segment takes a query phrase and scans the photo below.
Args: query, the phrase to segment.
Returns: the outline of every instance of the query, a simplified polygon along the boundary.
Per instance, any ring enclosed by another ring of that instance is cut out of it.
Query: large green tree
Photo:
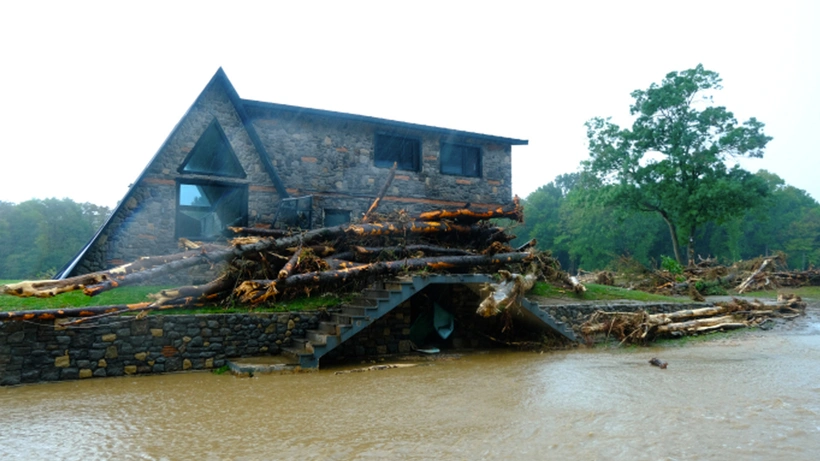
[[[740,124],[727,108],[713,105],[712,93],[721,88],[721,77],[699,65],[693,69],[668,73],[661,83],[630,93],[635,102],[629,107],[634,120],[631,128],[622,128],[607,119],[595,118],[586,123],[591,158],[583,163],[584,171],[597,178],[601,186],[600,199],[607,204],[626,209],[657,213],[667,225],[676,259],[681,263],[680,240],[688,241],[690,258],[693,253],[694,239],[698,228],[710,222],[720,223],[740,215],[759,201],[768,190],[764,181],[736,165],[729,167],[726,162],[733,157],[762,157],[765,146],[772,139],[763,133],[763,124],[754,118]]]

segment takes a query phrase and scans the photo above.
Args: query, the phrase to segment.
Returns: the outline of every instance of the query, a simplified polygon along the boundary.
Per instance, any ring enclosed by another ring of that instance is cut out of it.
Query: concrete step
[[[390,291],[386,290],[367,289],[363,293],[361,298],[366,298],[379,300],[382,299],[389,299],[390,295]]]
[[[295,358],[280,355],[268,356],[249,357],[230,359],[226,363],[231,373],[238,376],[247,376],[251,377],[258,374],[263,374],[288,371],[292,370],[300,364]]]
[[[328,333],[318,330],[306,330],[306,339],[311,342],[314,346],[323,345],[327,345],[327,339]]]
[[[366,317],[361,315],[352,315],[344,313],[332,313],[330,321],[338,324],[343,327],[348,327],[352,326],[356,322],[361,322],[366,320]]]
[[[351,327],[351,324],[343,324],[330,321],[319,321],[319,331],[320,331],[328,335],[332,335],[337,336],[341,335],[343,331]]]

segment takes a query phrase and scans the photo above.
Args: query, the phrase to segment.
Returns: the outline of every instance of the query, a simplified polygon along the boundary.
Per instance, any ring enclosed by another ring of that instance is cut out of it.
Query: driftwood
[[[393,181],[397,167],[397,162],[394,163],[389,172],[386,180],[374,201],[365,213],[361,221],[362,223],[366,223],[370,220],[372,213],[374,213]]]
[[[252,228],[230,228],[236,235],[226,247],[187,241],[179,242],[186,251],[171,255],[146,257],[110,270],[61,281],[29,282],[4,287],[4,292],[19,296],[53,296],[63,291],[80,290],[90,296],[123,286],[143,283],[202,264],[218,267],[222,274],[210,283],[164,290],[151,296],[150,302],[88,308],[5,313],[0,319],[50,319],[77,316],[79,322],[126,312],[143,312],[155,309],[170,309],[241,302],[255,304],[305,293],[360,289],[375,280],[407,272],[494,272],[498,270],[523,269],[522,263],[539,276],[570,286],[569,277],[558,269],[557,262],[547,254],[533,251],[534,240],[514,250],[507,243],[515,237],[486,221],[495,218],[521,219],[521,206],[517,199],[511,205],[487,211],[470,210],[467,205],[461,210],[443,210],[423,215],[424,219],[404,221],[406,214],[398,213],[398,221],[355,223],[306,231],[287,231]],[[501,300],[502,306],[510,306],[530,286],[535,277],[526,277],[527,285],[516,284],[511,293]]]
[[[395,274],[405,271],[414,271],[428,269],[432,271],[450,270],[461,268],[479,268],[492,269],[500,266],[530,261],[533,256],[529,253],[515,253],[496,254],[492,256],[482,255],[406,259],[395,261],[387,261],[361,265],[346,269],[318,272],[295,274],[282,280],[250,280],[242,282],[236,289],[241,301],[254,304],[268,300],[279,293],[278,288],[311,285],[317,286],[337,284],[354,278],[377,275],[381,276]]]
[[[132,274],[147,271],[153,268],[166,265],[177,261],[190,260],[196,259],[209,251],[225,249],[225,247],[213,245],[205,245],[200,248],[170,255],[153,256],[143,257],[133,262],[127,263],[105,271],[96,272],[60,280],[26,281],[2,286],[2,293],[20,297],[51,297],[62,293],[84,289],[85,287],[124,278]]]
[[[581,331],[590,340],[596,335],[602,334],[615,336],[623,342],[641,342],[650,340],[656,337],[686,334],[696,334],[719,330],[725,330],[759,325],[765,319],[773,317],[789,318],[804,313],[806,304],[797,296],[780,296],[776,304],[765,304],[759,301],[749,301],[734,299],[730,302],[719,303],[715,306],[697,309],[690,309],[664,314],[649,314],[645,311],[631,312],[611,312],[597,311],[581,326]]]
[[[762,272],[771,261],[770,259],[765,259],[758,269],[743,282],[738,286],[737,291],[739,293],[743,293],[749,286],[755,278],[757,276]]]
[[[477,211],[466,208],[452,211],[446,210],[440,210],[422,213],[418,216],[420,221],[429,221],[452,220],[462,222],[474,222],[491,219],[501,218],[510,219],[519,222],[523,222],[523,209],[520,205],[520,199],[515,195],[512,206],[500,207],[492,210],[482,211]]]

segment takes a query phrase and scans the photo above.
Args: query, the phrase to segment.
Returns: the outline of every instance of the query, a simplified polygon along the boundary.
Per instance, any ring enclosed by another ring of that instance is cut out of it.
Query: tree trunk
[[[666,213],[662,211],[658,211],[658,212],[667,224],[670,232],[670,236],[672,241],[675,258],[678,263],[682,264],[678,239],[677,231],[675,225],[671,222]]]
[[[345,281],[363,276],[395,274],[406,271],[415,271],[429,269],[436,271],[461,268],[487,268],[530,261],[534,255],[530,253],[501,253],[493,255],[453,256],[407,259],[366,264],[346,269],[318,272],[295,274],[283,280],[252,280],[246,281],[236,288],[235,293],[240,296],[242,302],[259,303],[279,293],[278,287],[291,287],[309,285],[321,286]]]

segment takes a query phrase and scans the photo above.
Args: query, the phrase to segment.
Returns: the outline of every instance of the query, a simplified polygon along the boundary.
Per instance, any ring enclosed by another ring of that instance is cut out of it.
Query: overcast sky
[[[819,199],[820,190],[817,134],[820,130],[820,1],[658,1],[603,2],[423,2],[134,2],[130,7],[121,2],[4,2],[0,7],[2,164],[0,201],[21,202],[32,198],[65,197],[114,207],[221,65],[242,98],[352,113],[529,140],[529,145],[513,147],[513,191],[523,197],[563,173],[575,171],[587,156],[584,122],[594,116],[613,116],[616,122],[629,125],[630,92],[660,81],[669,71],[690,69],[700,63],[722,75],[724,88],[714,99],[744,121],[753,115],[766,124],[765,132],[773,138],[763,159],[742,162],[748,170],[768,169]]]

